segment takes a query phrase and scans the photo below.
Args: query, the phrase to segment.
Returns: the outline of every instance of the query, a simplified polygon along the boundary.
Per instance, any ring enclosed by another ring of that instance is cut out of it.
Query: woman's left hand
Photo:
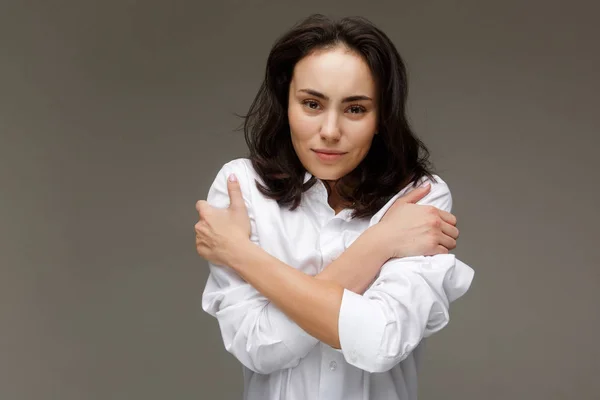
[[[230,206],[224,209],[220,209],[210,206],[206,201],[201,200],[196,203],[196,208],[199,214],[199,221],[195,224],[196,240],[196,247],[198,254],[210,262],[217,265],[229,265],[230,256],[234,254],[236,246],[245,240],[249,240],[251,233],[251,223],[239,183],[233,174],[227,183],[230,200]]]

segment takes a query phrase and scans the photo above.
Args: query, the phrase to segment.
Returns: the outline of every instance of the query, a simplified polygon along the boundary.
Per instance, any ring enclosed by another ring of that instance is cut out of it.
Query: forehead
[[[321,92],[333,98],[359,94],[374,96],[375,90],[375,83],[369,67],[362,57],[355,52],[343,46],[338,46],[334,48],[314,51],[299,61],[295,66],[292,79],[292,87],[296,90],[310,88]]]

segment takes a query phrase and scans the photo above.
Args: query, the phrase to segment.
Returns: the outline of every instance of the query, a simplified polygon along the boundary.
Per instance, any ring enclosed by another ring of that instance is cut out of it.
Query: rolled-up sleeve
[[[256,373],[267,374],[279,370],[296,366],[319,341],[307,333],[273,304],[239,276],[235,271],[226,266],[220,266],[209,263],[210,272],[202,298],[202,309],[217,319],[226,350],[231,353],[245,366]],[[219,208],[229,207],[229,198],[227,190],[227,177],[234,172],[238,178],[250,217],[252,228],[251,240],[258,245],[254,214],[248,185],[252,183],[248,178],[246,167],[241,160],[234,160],[227,164],[220,170],[209,191],[207,201],[210,205]]]
[[[470,287],[474,274],[474,270],[451,254],[441,254],[433,256],[418,256],[391,259],[383,265],[377,278],[370,288],[362,295],[346,290],[343,295],[338,323],[341,351],[348,363],[369,372],[383,372],[389,370],[407,357],[423,339],[440,330],[449,323],[449,304],[462,296]],[[433,206],[449,212],[452,207],[452,199],[448,186],[438,176],[429,193],[419,203]],[[371,221],[371,225],[377,223],[401,192],[390,201]]]
[[[390,369],[407,357],[422,340],[446,326],[449,321],[449,304],[464,294],[470,286],[474,273],[472,269],[452,255],[438,255],[431,257],[409,257],[390,260],[384,265],[379,276],[372,286],[362,295],[345,290],[343,295],[339,319],[339,334],[342,353],[349,363],[368,372],[382,372]]]

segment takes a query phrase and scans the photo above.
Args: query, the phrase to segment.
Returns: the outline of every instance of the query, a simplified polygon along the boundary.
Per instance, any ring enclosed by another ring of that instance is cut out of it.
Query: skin
[[[300,60],[296,65],[290,87],[289,96],[288,118],[290,126],[292,143],[298,157],[308,172],[332,186],[334,182],[352,171],[366,157],[377,129],[376,85],[369,68],[360,56],[343,46],[339,46],[333,49],[317,51]],[[324,162],[318,158],[314,150],[318,149],[345,152],[340,158],[332,162]],[[338,213],[342,205],[334,190],[329,202],[332,207]]]
[[[201,200],[196,205],[200,218],[195,226],[197,251],[201,256],[214,264],[230,267],[310,334],[334,348],[339,348],[338,320],[344,289],[363,293],[373,280],[381,267],[389,258],[399,256],[439,254],[455,247],[458,234],[456,219],[452,214],[429,207],[414,204],[429,191],[429,187],[419,188],[398,199],[379,223],[368,229],[336,260],[327,266],[316,276],[309,276],[275,258],[250,241],[250,222],[237,178],[233,175],[227,183],[231,202],[228,209],[216,209]],[[344,47],[315,52],[297,63],[291,83],[288,114],[293,144],[300,160],[307,170],[333,188],[333,183],[354,169],[366,155],[376,133],[377,109],[375,84],[367,65],[361,58]],[[322,161],[314,154],[315,149],[339,150],[346,153],[334,161]],[[345,207],[336,195],[335,190],[330,190],[329,204],[337,213]]]

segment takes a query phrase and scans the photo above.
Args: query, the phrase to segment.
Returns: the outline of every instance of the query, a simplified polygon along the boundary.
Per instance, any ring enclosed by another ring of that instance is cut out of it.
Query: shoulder
[[[416,188],[428,183],[431,185],[431,189],[428,194],[421,199],[417,204],[424,205],[430,205],[445,211],[451,212],[453,204],[452,196],[448,184],[438,175],[433,174],[432,179],[426,176],[417,181],[417,183],[411,183],[403,188],[386,203],[371,219],[371,223],[377,222],[382,218],[385,213],[397,199],[408,193]]]
[[[452,199],[451,192],[449,186],[446,181],[442,179],[439,175],[434,174],[432,179],[425,177],[421,179],[420,184],[430,183],[431,187],[430,194],[429,192],[428,196],[433,197],[442,197],[447,198],[451,203]]]
[[[430,194],[437,194],[446,195],[450,196],[450,190],[448,185],[439,175],[433,174],[432,179],[426,176],[423,177],[416,182],[417,183],[412,182],[400,190],[394,197],[396,198],[408,193],[416,188],[426,184],[431,184],[431,189]]]
[[[250,160],[246,158],[238,158],[227,162],[221,166],[212,183],[208,192],[207,201],[212,205],[223,207],[228,206],[229,200],[227,189],[227,180],[231,174],[234,174],[238,180],[243,195],[247,202],[250,203],[251,195],[251,190],[255,180],[258,176],[255,171]]]
[[[418,182],[417,186],[421,186],[428,183],[431,185],[431,189],[428,194],[421,199],[417,204],[431,205],[443,210],[450,212],[453,204],[452,195],[448,184],[438,175],[432,175],[432,179],[428,177],[424,177]],[[405,193],[415,188],[412,184],[405,188]]]
[[[238,176],[238,179],[244,179],[245,176],[257,175],[255,171],[249,158],[238,158],[229,161],[224,164],[219,171],[218,175],[224,175],[228,176],[229,174],[234,173],[237,175],[243,175],[243,176]]]
[[[261,181],[260,177],[254,168],[250,159],[246,158],[236,158],[225,163],[220,168],[215,179],[215,184],[218,181],[225,183],[228,178],[231,174],[235,174],[243,190],[249,189],[249,185],[254,183],[257,180]]]

